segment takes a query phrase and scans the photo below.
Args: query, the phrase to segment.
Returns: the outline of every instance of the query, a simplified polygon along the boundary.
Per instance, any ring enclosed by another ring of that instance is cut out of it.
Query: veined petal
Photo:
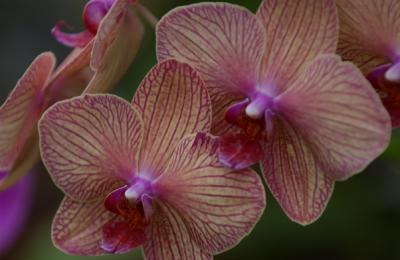
[[[19,182],[16,185],[5,191],[0,192],[0,257],[12,246],[19,234],[23,228],[26,220],[28,216],[28,211],[30,210],[33,196],[32,195],[34,182],[32,174],[25,177]]]
[[[46,94],[48,99],[48,105],[52,105],[56,101],[76,96],[81,94],[93,75],[93,71],[89,67],[94,41],[92,41],[83,48],[75,48],[57,68],[53,74],[46,90]]]
[[[314,158],[300,134],[288,123],[277,118],[274,122],[274,131],[269,141],[265,143],[265,148],[264,158],[262,161],[262,169],[267,184],[272,193],[284,211],[290,219],[300,224],[305,225],[312,223],[320,217],[326,207],[334,188],[334,183],[319,167]]]
[[[62,251],[68,254],[77,255],[90,256],[107,254],[107,252],[101,248],[101,242],[103,238],[103,226],[111,221],[118,221],[119,219],[118,215],[110,212],[103,205],[103,200],[99,199],[95,201],[84,203],[74,201],[67,197],[65,197],[58,210],[52,224],[52,239],[55,246]]]
[[[204,134],[199,134],[195,136],[190,136],[182,140],[172,157],[168,168],[155,185],[155,190],[159,190],[159,196],[166,206],[177,210],[183,221],[182,226],[186,226],[192,239],[207,253],[214,254],[222,252],[238,244],[242,238],[249,234],[262,214],[265,207],[265,197],[262,182],[256,173],[249,169],[237,171],[224,167],[219,161],[217,155],[218,139]]]
[[[382,153],[389,143],[391,132],[390,118],[378,96],[370,84],[356,67],[350,63],[342,62],[338,56],[333,55],[323,55],[314,61],[299,79],[280,97],[279,105],[287,120],[297,127],[306,139],[312,150],[316,161],[323,170],[332,178],[336,180],[344,180],[361,171],[373,160]]]
[[[129,103],[117,97],[109,95],[86,95],[66,101],[60,102],[45,112],[40,122],[40,144],[42,159],[56,185],[72,198],[81,201],[95,199],[99,196],[110,192],[120,184],[121,180],[128,181],[137,174],[137,158],[143,132],[143,124],[137,113]]]
[[[116,0],[112,7],[101,23],[97,32],[93,49],[91,63],[91,67],[96,72],[85,91],[87,93],[102,93],[106,92],[116,85],[125,73],[136,55],[139,49],[144,33],[144,27],[131,6],[131,0]]]
[[[225,110],[233,101],[241,99],[243,94],[249,92],[255,88],[260,60],[263,50],[265,34],[262,28],[255,16],[248,10],[238,6],[224,3],[209,3],[205,4],[196,4],[174,10],[167,14],[159,23],[157,30],[157,53],[159,61],[172,58],[188,63],[199,71],[209,90],[213,105],[213,132],[219,135],[225,131],[228,126],[224,119]]]
[[[181,260],[211,260],[213,256],[201,250],[194,240],[189,236],[189,231],[185,225],[184,221],[175,208],[168,206],[161,202],[156,205],[156,213],[153,218],[151,226],[147,230],[146,236],[150,239],[143,245],[143,252],[146,260],[172,259]]]
[[[211,108],[208,94],[203,82],[193,68],[188,65],[172,60],[168,60],[157,64],[145,78],[138,89],[132,102],[135,108],[141,113],[144,123],[144,135],[143,144],[141,148],[140,163],[140,172],[146,172],[154,177],[161,173],[166,167],[167,163],[179,141],[186,135],[202,131],[208,132],[211,124]]]
[[[262,62],[260,78],[264,85],[269,85],[281,91],[285,89],[301,74],[303,69],[318,55],[324,53],[335,53],[338,35],[338,26],[336,8],[333,0],[298,0],[294,1],[290,0],[264,0],[256,14],[265,28],[267,37],[264,56]]]
[[[0,170],[9,172],[12,171],[16,161],[21,155],[27,147],[26,145],[35,132],[35,127],[43,109],[43,91],[48,82],[55,65],[55,56],[51,53],[43,53],[36,58],[18,82],[16,86],[0,109]]]
[[[388,62],[389,60],[394,61],[400,54],[400,2],[396,0],[382,0],[378,1],[372,0],[336,0],[338,10],[340,25],[340,30],[338,52],[345,60],[349,60],[353,62],[365,73],[369,73],[371,69],[377,66]]]

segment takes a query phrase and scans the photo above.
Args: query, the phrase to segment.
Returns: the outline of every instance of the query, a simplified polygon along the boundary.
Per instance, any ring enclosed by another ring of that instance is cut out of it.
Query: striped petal
[[[257,17],[262,21],[266,31],[267,38],[260,76],[264,85],[270,86],[281,91],[285,89],[301,74],[303,69],[315,58],[322,53],[332,53],[336,51],[337,37],[337,17],[335,5],[333,0],[299,0],[295,1],[289,0],[264,0],[261,5],[257,13]]]
[[[111,95],[102,95],[92,96],[87,95],[66,101],[60,102],[45,112],[40,122],[40,144],[43,161],[56,185],[72,198],[81,201],[90,200],[110,192],[120,184],[121,180],[129,180],[134,177],[137,172],[137,157],[142,137],[142,122],[136,112],[128,102]]]
[[[112,7],[104,18],[100,25],[96,35],[92,54],[91,67],[96,72],[85,91],[87,93],[104,93],[114,87],[126,72],[138,51],[144,34],[144,27],[131,6],[131,0],[116,0]]]
[[[282,120],[274,120],[274,130],[269,142],[266,141],[264,157],[261,164],[267,185],[288,217],[299,224],[306,225],[311,223],[318,219],[323,212],[334,189],[334,182],[321,170],[300,134],[289,124]]]
[[[206,4],[197,4],[175,9],[165,16],[160,22],[157,29],[157,54],[159,60],[174,58],[192,65],[201,75],[209,89],[213,104],[213,131],[219,135],[225,131],[228,126],[224,120],[225,109],[235,100],[240,99],[244,92],[250,92],[256,86],[257,73],[264,43],[264,32],[254,15],[249,11],[239,6],[223,3],[208,3]]]
[[[25,177],[14,186],[7,190],[0,193],[0,256],[4,255],[15,242],[23,228],[29,214],[28,213],[31,207],[34,182],[32,174]]]
[[[211,111],[209,97],[203,82],[195,71],[188,65],[180,63],[174,60],[168,60],[159,64],[146,76],[138,90],[132,102],[135,108],[141,113],[144,123],[144,135],[143,144],[141,148],[140,167],[140,172],[145,172],[154,177],[161,173],[165,168],[170,157],[179,141],[186,135],[201,131],[209,132],[211,121]]]
[[[143,252],[146,260],[172,259],[179,260],[190,260],[194,259],[199,260],[211,260],[212,256],[206,252],[202,251],[189,234],[189,231],[185,225],[184,221],[179,214],[177,210],[166,205],[161,202],[156,207],[156,213],[153,218],[151,226],[148,229],[146,235],[149,239],[143,246]]]
[[[0,170],[10,172],[10,174],[7,178],[14,176],[12,183],[3,179],[1,187],[7,182],[7,186],[11,185],[27,172],[22,173],[18,177],[12,172],[16,165],[16,160],[22,156],[22,154],[27,153],[29,148],[27,144],[33,142],[36,124],[42,112],[44,99],[43,92],[48,82],[55,65],[55,56],[51,53],[43,53],[36,58],[18,82],[16,86],[0,109]]]
[[[191,238],[206,252],[212,254],[217,254],[233,247],[244,237],[251,232],[264,210],[265,206],[265,201],[263,185],[257,174],[249,169],[238,171],[226,168],[219,162],[217,154],[217,139],[203,134],[184,138],[172,157],[168,168],[155,185],[159,188],[160,199],[164,202],[165,206],[175,210],[182,217],[183,227],[189,230]]]
[[[338,10],[340,25],[340,31],[338,52],[345,60],[349,60],[355,63],[364,73],[368,73],[376,66],[398,59],[399,54],[400,32],[400,2],[396,0],[336,0]]]
[[[333,55],[323,55],[314,61],[301,77],[297,80],[287,92],[280,97],[279,105],[286,118],[299,129],[309,144],[317,162],[325,172],[335,180],[344,180],[361,171],[387,147],[390,138],[391,130],[390,119],[378,96],[369,83],[355,66],[350,63],[342,62],[338,56]]]
[[[46,90],[46,94],[49,100],[47,105],[50,105],[59,100],[60,100],[76,96],[81,94],[93,75],[93,71],[90,69],[89,65],[91,57],[91,53],[93,48],[93,41],[92,41],[83,48],[75,48],[57,68],[53,74],[50,81],[49,85]]]
[[[90,256],[107,254],[107,252],[101,248],[101,244],[103,237],[103,226],[112,221],[118,221],[118,216],[105,209],[102,199],[86,203],[76,202],[66,197],[65,197],[58,210],[52,224],[52,239],[55,246],[62,251],[68,254]]]

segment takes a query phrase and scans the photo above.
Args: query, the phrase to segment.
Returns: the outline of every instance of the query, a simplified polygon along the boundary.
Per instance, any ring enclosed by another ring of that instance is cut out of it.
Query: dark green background
[[[263,217],[253,232],[236,248],[216,257],[216,259],[327,259],[400,259],[400,138],[399,131],[395,131],[389,148],[386,153],[368,167],[365,172],[356,176],[344,183],[337,183],[335,191],[326,211],[316,223],[306,227],[293,223],[285,216],[269,192],[267,196],[268,205]],[[14,0],[12,1],[0,1],[0,54],[1,84],[0,95],[3,100],[35,56],[44,51],[53,50],[60,60],[70,51],[55,42],[50,35],[50,29],[58,19],[66,20],[78,30],[82,28],[81,13],[85,0],[44,0],[38,1]],[[62,193],[53,186],[43,166],[38,166],[37,183],[34,208],[29,222],[19,241],[5,259],[23,259],[36,260],[49,259],[72,260],[83,258],[67,256],[55,249],[52,245],[50,235],[51,220],[62,197]],[[115,93],[127,99],[131,99],[137,86],[146,73],[155,63],[155,37],[153,28],[147,27],[144,43],[129,72],[116,89]],[[176,6],[201,1],[155,0],[142,1],[159,17]],[[140,251],[137,250],[127,255],[106,257],[100,259],[141,259]],[[231,1],[247,7],[252,11],[256,10],[261,0],[253,1]]]

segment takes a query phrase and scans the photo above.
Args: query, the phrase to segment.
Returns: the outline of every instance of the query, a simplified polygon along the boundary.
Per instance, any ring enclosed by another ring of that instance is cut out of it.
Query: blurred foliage
[[[400,240],[398,235],[400,231],[400,132],[395,130],[391,144],[385,153],[362,173],[343,183],[337,183],[336,189],[325,213],[316,223],[303,227],[290,221],[283,213],[271,194],[267,192],[268,205],[264,215],[254,231],[235,248],[216,257],[216,259],[279,259],[354,259],[400,259]],[[78,30],[83,27],[80,18],[84,0],[35,1],[14,0],[0,2],[0,24],[2,33],[0,43],[0,66],[2,73],[0,95],[3,100],[14,85],[16,81],[36,55],[43,51],[50,50],[55,52],[59,60],[70,51],[56,43],[49,33],[51,28],[58,19],[66,20]],[[52,259],[57,260],[76,260],[84,258],[68,256],[54,248],[51,242],[50,232],[51,220],[63,195],[52,183],[43,166],[39,166],[37,170],[38,186],[36,192],[36,202],[28,224],[18,243],[4,259],[11,260],[27,259],[32,260]],[[141,50],[126,76],[113,93],[130,100],[147,71],[156,64],[155,51],[155,34],[153,29],[147,25],[146,35]],[[144,3],[158,18],[177,6],[201,1],[185,1],[171,0],[166,1],[148,0]],[[136,250],[130,254],[90,259],[112,260],[117,259],[142,259],[140,250]],[[230,2],[239,4],[255,11],[261,1],[236,0]]]

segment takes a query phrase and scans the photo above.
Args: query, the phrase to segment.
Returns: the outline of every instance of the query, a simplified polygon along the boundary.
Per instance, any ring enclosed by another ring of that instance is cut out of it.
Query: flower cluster
[[[111,94],[99,94],[109,92],[124,75],[139,49],[144,29],[140,16],[154,24],[155,18],[138,0],[89,0],[85,7],[83,17],[86,30],[70,34],[61,31],[63,22],[57,23],[52,33],[59,42],[75,49],[55,70],[56,62],[53,53],[43,53],[32,63],[0,110],[0,192],[1,207],[12,204],[30,191],[29,175],[14,186],[41,158],[55,184],[64,192],[65,196],[53,222],[52,236],[55,246],[66,253],[76,255],[96,255],[124,253],[141,246],[146,259],[210,259],[215,255],[233,247],[252,230],[265,209],[265,194],[261,178],[250,166],[260,164],[262,177],[287,216],[299,224],[306,225],[316,221],[322,214],[331,196],[336,181],[343,181],[360,172],[384,151],[389,142],[392,128],[400,125],[400,4],[395,0],[263,0],[255,15],[243,7],[227,3],[202,3],[179,7],[169,12],[156,25],[156,46],[158,62],[144,78],[131,103]],[[7,210],[8,214],[23,215],[24,208]],[[18,189],[21,195],[8,195]]]

